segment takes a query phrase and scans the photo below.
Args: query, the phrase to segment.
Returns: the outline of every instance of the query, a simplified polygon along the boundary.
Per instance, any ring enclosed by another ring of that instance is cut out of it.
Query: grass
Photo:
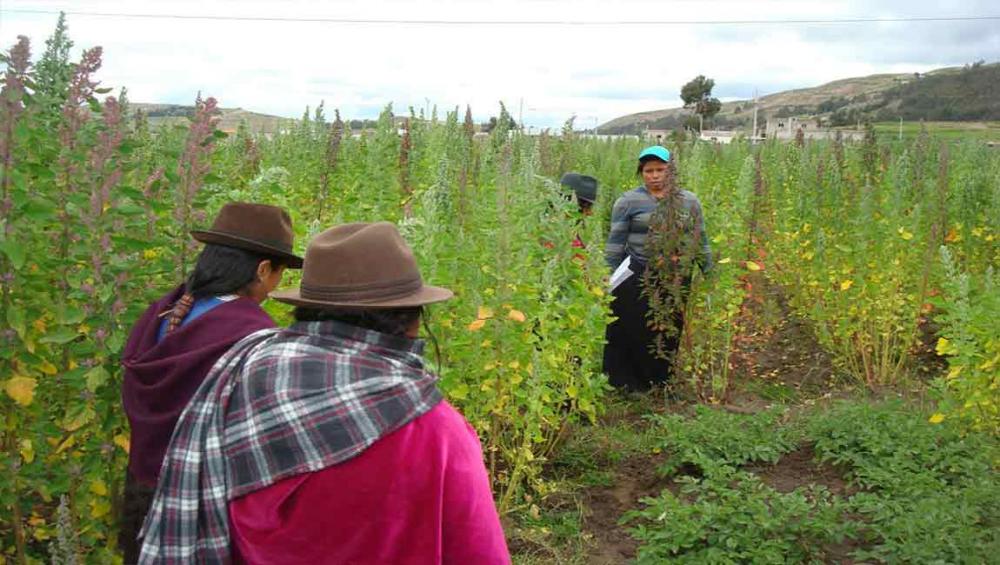
[[[608,563],[608,532],[594,528],[607,523],[633,539],[634,558],[638,563],[731,562],[827,562],[850,558],[872,562],[928,562],[983,563],[1000,554],[1000,445],[995,437],[964,434],[946,424],[930,424],[928,408],[918,401],[873,399],[856,396],[845,400],[817,402],[809,406],[796,402],[752,414],[732,413],[716,408],[678,404],[667,405],[652,396],[615,400],[599,425],[577,428],[545,470],[550,492],[511,518],[510,535],[515,563]],[[593,516],[609,509],[587,505],[608,493],[621,494],[620,484],[629,481],[637,463],[657,468],[662,478],[651,493],[633,495],[618,516]]]

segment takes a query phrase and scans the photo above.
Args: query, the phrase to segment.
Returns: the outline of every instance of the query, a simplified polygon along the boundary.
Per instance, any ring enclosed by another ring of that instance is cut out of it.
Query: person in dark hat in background
[[[593,212],[593,206],[597,199],[598,183],[597,179],[591,176],[571,172],[565,174],[561,177],[560,184],[573,192],[571,197],[575,197],[581,216],[590,216]],[[576,249],[584,249],[586,246],[577,233],[571,246]],[[574,256],[577,260],[584,260],[584,257],[579,253]]]
[[[424,307],[453,297],[448,289],[425,285],[412,252],[392,223],[344,224],[319,233],[308,245],[300,288],[273,293],[275,299],[295,306],[295,323],[287,328],[261,331],[236,344],[216,365],[178,423],[162,469],[156,496],[144,527],[141,563],[183,562],[290,563],[404,563],[507,564],[510,559],[475,430],[440,396],[436,377],[424,366],[423,341],[417,339]]]
[[[571,172],[565,174],[561,177],[560,184],[565,187],[571,190],[577,201],[581,215],[591,215],[593,205],[596,201],[598,188],[598,183],[597,179],[591,176]]]
[[[139,546],[136,538],[152,499],[164,454],[178,418],[213,365],[231,346],[249,334],[276,325],[260,305],[278,285],[285,268],[301,268],[302,258],[293,254],[293,232],[290,217],[285,210],[272,206],[247,203],[229,203],[222,208],[210,229],[192,231],[192,237],[206,244],[186,281],[149,306],[132,329],[123,353],[124,377],[122,387],[122,401],[131,428],[130,447],[119,539],[125,563],[136,563]]]

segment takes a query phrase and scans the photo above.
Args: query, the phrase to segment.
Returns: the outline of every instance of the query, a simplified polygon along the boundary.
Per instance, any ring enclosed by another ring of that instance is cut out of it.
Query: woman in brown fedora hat
[[[451,298],[448,289],[425,285],[412,253],[392,223],[338,225],[316,236],[308,246],[301,285],[295,290],[276,292],[273,298],[296,306],[296,322],[288,328],[259,332],[241,341],[220,359],[176,426],[144,532],[141,563],[177,562],[435,564],[507,564],[510,560],[477,436],[464,418],[443,399],[436,385],[437,377],[424,367],[423,342],[415,339],[424,306]]]
[[[150,305],[132,330],[123,354],[124,376],[122,391],[123,404],[131,427],[130,449],[119,543],[127,563],[137,562],[139,546],[136,537],[152,500],[162,460],[178,417],[213,365],[232,345],[253,332],[274,326],[274,322],[259,305],[279,283],[285,267],[300,268],[303,260],[292,253],[293,234],[290,217],[284,210],[273,206],[245,203],[229,203],[222,208],[210,229],[193,231],[193,238],[206,244],[186,282]]]

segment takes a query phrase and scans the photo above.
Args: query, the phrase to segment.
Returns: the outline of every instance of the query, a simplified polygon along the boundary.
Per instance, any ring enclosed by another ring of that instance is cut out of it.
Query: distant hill
[[[986,64],[978,63],[970,66],[939,69],[928,73],[882,74],[838,80],[815,87],[785,91],[760,97],[758,101],[758,120],[761,126],[768,117],[813,116],[832,126],[846,125],[866,120],[879,121],[895,120],[901,117],[906,120],[973,121],[1000,120],[1000,63]],[[682,126],[692,112],[682,107],[637,113],[617,118],[598,127],[602,133],[636,133],[645,129],[670,129]],[[738,100],[724,103],[720,112],[712,120],[712,128],[749,128],[752,122],[753,100]]]
[[[220,120],[217,127],[223,131],[234,132],[242,121],[246,121],[251,132],[259,133],[274,133],[293,120],[287,118],[254,112],[238,108],[219,108]],[[129,103],[133,112],[142,111],[149,119],[149,123],[154,126],[158,125],[179,123],[184,125],[194,112],[194,107],[187,105],[139,103]]]

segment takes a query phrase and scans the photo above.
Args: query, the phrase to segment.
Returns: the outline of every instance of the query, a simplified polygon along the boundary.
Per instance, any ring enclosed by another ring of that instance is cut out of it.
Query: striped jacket
[[[651,216],[657,206],[657,200],[643,185],[636,189],[627,192],[617,199],[613,208],[611,220],[611,227],[605,250],[606,263],[614,270],[625,258],[627,254],[645,263],[648,259],[644,250]],[[700,202],[694,194],[685,190],[679,190],[679,199],[681,209],[677,212],[683,221],[689,222],[694,233],[700,234],[700,249],[698,253],[697,262],[703,272],[708,272],[712,266],[712,257]]]

